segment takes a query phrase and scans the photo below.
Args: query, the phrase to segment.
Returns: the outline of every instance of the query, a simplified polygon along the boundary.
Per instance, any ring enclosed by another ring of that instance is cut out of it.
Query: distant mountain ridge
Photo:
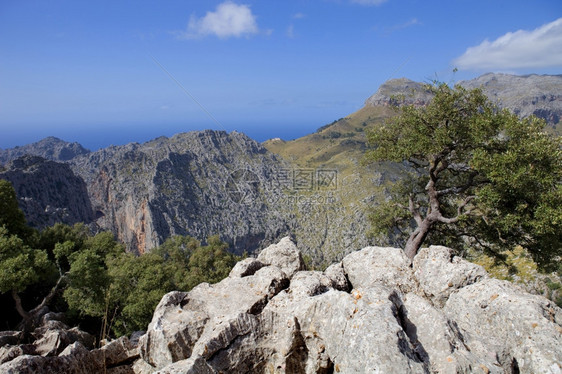
[[[509,109],[521,117],[526,117],[533,114],[546,120],[547,124],[553,127],[560,127],[562,115],[562,75],[534,75],[518,76],[506,74],[497,74],[489,73],[468,81],[458,82],[463,86],[467,88],[475,88],[480,87],[492,102],[497,103],[500,107]]]
[[[37,142],[4,150],[0,149],[0,164],[5,164],[22,156],[29,155],[38,156],[51,161],[68,161],[78,156],[90,153],[90,150],[85,148],[77,142],[67,142],[55,137],[51,136]]]
[[[554,128],[559,128],[562,111],[562,75],[530,75],[520,76],[497,73],[489,73],[471,80],[458,82],[458,84],[468,89],[481,88],[490,100],[502,108],[506,108],[523,117],[533,115],[545,119],[548,125]],[[423,83],[413,81],[406,78],[390,79],[381,86],[378,91],[365,101],[365,106],[386,106],[399,101],[405,104],[424,105],[430,101],[432,96]]]

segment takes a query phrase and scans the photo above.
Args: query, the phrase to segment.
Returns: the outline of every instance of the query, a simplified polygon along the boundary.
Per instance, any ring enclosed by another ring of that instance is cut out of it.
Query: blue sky
[[[402,77],[423,81],[434,79],[449,82],[472,78],[489,71],[516,73],[562,74],[562,2],[555,0],[518,1],[468,0],[433,1],[429,0],[358,0],[210,1],[188,0],[93,1],[61,0],[39,1],[1,0],[0,8],[0,148],[14,147],[52,135],[68,141],[77,141],[91,149],[134,141],[141,142],[162,135],[207,128],[243,131],[260,141],[277,136],[288,139],[304,135],[325,124],[354,112],[386,79]]]

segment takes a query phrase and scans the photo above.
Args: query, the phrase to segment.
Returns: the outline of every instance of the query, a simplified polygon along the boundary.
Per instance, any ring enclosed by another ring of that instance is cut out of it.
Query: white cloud
[[[292,38],[296,37],[295,36],[294,25],[292,24],[288,26],[286,34],[287,34],[287,37]]]
[[[299,12],[299,13],[294,14],[292,17],[294,19],[301,19],[305,17],[305,15],[304,14]]]
[[[510,69],[533,68],[562,67],[562,17],[531,31],[521,30],[509,32],[493,41],[485,40],[478,46],[468,48],[463,55],[454,60],[453,64],[460,69]]]
[[[362,5],[369,5],[367,6],[376,5],[380,5],[388,0],[349,0],[353,3],[354,3]]]
[[[259,32],[255,17],[248,5],[240,5],[230,1],[225,1],[217,6],[214,12],[208,11],[204,17],[200,18],[193,16],[191,17],[186,31],[179,34],[180,38],[190,39],[213,35],[225,39],[231,37],[237,37],[248,36]]]

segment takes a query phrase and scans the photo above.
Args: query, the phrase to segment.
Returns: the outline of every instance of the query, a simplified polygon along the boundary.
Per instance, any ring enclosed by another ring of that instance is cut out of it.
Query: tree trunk
[[[17,313],[22,317],[22,321],[17,326],[18,330],[22,331],[22,332],[19,344],[23,341],[27,341],[30,337],[34,327],[33,318],[32,314],[28,312],[23,308],[21,299],[19,295],[16,290],[11,290],[12,298],[13,298],[15,302]]]
[[[31,317],[30,313],[24,310],[21,299],[19,295],[16,290],[12,290],[11,292],[13,300],[15,301],[16,309],[18,313],[24,320],[30,319]]]
[[[412,260],[418,252],[434,224],[443,218],[440,212],[440,202],[436,188],[436,184],[439,174],[448,167],[448,163],[443,159],[443,155],[436,155],[432,161],[429,173],[429,180],[425,188],[429,199],[429,205],[426,217],[422,219],[418,209],[414,207],[410,201],[410,210],[416,219],[418,226],[409,237],[406,243],[404,250],[407,256]]]
[[[431,228],[432,222],[426,217],[418,227],[414,231],[409,237],[406,243],[404,250],[409,259],[413,260],[415,256],[418,252],[421,247]]]

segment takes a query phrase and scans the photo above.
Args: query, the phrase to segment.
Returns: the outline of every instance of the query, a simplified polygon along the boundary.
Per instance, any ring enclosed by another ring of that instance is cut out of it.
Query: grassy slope
[[[321,128],[315,133],[290,141],[275,139],[269,140],[263,143],[268,150],[279,155],[291,163],[296,168],[337,170],[337,188],[333,193],[337,203],[307,206],[292,205],[286,208],[297,218],[297,224],[294,229],[296,238],[317,266],[341,259],[343,255],[368,244],[367,233],[369,229],[366,214],[370,205],[375,201],[383,197],[382,183],[394,177],[398,171],[397,165],[387,164],[366,167],[362,162],[367,144],[365,131],[379,125],[396,113],[391,108],[367,106],[356,112]],[[310,197],[322,193],[315,191],[297,191],[298,194]]]
[[[320,129],[314,133],[291,141],[275,140],[269,140],[263,143],[268,150],[281,156],[299,167],[324,167],[341,168],[340,172],[350,167],[355,167],[362,158],[366,140],[365,131],[374,126],[382,124],[384,120],[392,116],[395,111],[386,107],[377,107],[367,106],[352,114]]]

